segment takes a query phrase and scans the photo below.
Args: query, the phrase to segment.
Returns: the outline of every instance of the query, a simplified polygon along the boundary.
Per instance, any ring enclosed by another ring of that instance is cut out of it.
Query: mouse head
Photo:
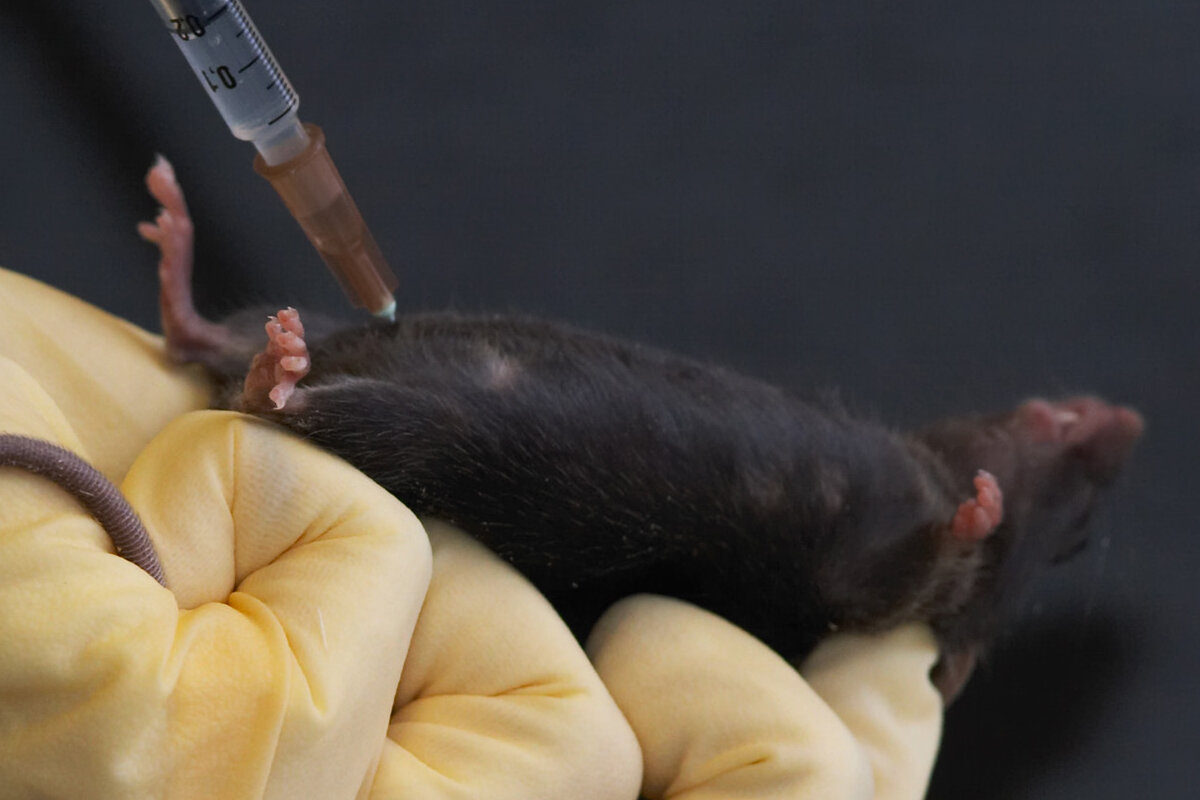
[[[922,432],[918,438],[940,455],[964,491],[969,492],[972,479],[982,469],[994,476],[1004,496],[1004,519],[993,538],[1001,549],[1014,548],[1018,543],[1037,560],[1060,561],[1082,548],[1086,542],[1086,526],[1101,491],[1113,481],[1145,427],[1140,415],[1132,409],[1111,405],[1093,397],[1081,397],[1055,402],[1038,399],[1027,401],[1008,413],[986,417],[953,419],[938,423]]]
[[[1063,561],[1086,545],[1088,522],[1104,489],[1113,482],[1143,431],[1144,423],[1138,412],[1091,397],[1078,397],[1055,402],[1038,399],[1025,402],[1012,411],[992,416],[953,419],[938,422],[915,437],[942,458],[960,492],[969,497],[980,469],[992,474],[1003,496],[1003,520],[980,543],[983,558],[980,577],[964,612],[937,626],[946,651],[959,650],[968,672],[976,651],[993,638],[1005,611],[1010,608],[1032,572],[1042,564]]]

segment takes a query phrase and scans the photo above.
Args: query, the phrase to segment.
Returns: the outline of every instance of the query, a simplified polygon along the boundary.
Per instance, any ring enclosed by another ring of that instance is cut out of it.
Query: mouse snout
[[[1098,418],[1090,435],[1080,446],[1080,453],[1085,462],[1090,476],[1102,485],[1114,479],[1140,438],[1145,428],[1145,423],[1141,414],[1131,408],[1116,406],[1108,406],[1097,412]]]
[[[1058,446],[1082,462],[1090,479],[1102,484],[1112,481],[1144,431],[1145,424],[1141,415],[1134,409],[1110,404],[1096,397],[1077,397],[1055,402],[1038,399],[1027,401],[1018,408],[1017,419],[1020,429],[1027,440],[1042,445]]]

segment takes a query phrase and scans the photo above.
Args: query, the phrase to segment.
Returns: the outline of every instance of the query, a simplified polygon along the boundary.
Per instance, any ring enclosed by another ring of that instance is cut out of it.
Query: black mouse
[[[218,405],[267,418],[349,461],[417,512],[455,522],[516,566],[544,593],[581,637],[609,604],[632,593],[653,592],[690,600],[735,622],[789,659],[799,659],[832,630],[875,631],[917,619],[930,623],[944,654],[935,678],[948,699],[960,688],[1033,566],[1065,557],[1080,547],[1097,497],[1116,475],[1144,428],[1138,412],[1090,397],[1026,401],[1007,413],[951,419],[904,434],[830,404],[812,403],[727,369],[570,326],[521,317],[430,313],[348,327],[332,325],[286,308],[270,319],[263,351],[263,314],[250,311],[218,325],[199,317],[191,302],[192,224],[170,165],[158,162],[146,182],[164,209],[139,232],[159,246],[163,328],[172,359],[205,364],[220,386]]]

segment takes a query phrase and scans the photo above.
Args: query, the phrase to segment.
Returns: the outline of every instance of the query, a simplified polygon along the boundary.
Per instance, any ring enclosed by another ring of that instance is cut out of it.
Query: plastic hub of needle
[[[335,276],[352,302],[378,316],[390,318],[394,315],[395,303],[392,293],[398,283],[350,195],[325,146],[325,136],[317,125],[306,123],[302,127],[309,141],[299,154],[275,164],[269,164],[261,150],[254,163],[255,170],[269,181]],[[299,149],[300,139],[292,135],[269,151],[271,156]]]

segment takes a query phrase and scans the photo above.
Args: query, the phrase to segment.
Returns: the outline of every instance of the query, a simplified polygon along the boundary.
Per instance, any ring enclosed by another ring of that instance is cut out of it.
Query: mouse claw
[[[975,542],[984,539],[998,527],[1003,518],[1003,494],[994,476],[984,470],[979,470],[974,480],[976,496],[961,503],[958,508],[951,525],[951,532],[954,537],[965,542]]]

